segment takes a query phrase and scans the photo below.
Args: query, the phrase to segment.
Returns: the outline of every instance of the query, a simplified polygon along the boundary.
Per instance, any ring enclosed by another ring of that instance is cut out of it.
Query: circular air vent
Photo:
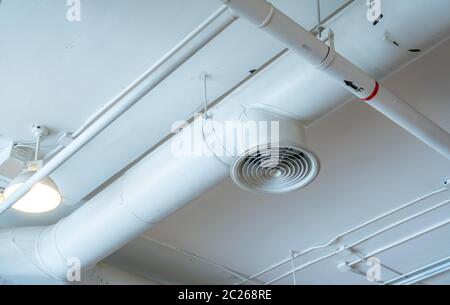
[[[303,149],[284,146],[279,148],[253,149],[237,158],[231,168],[231,176],[235,183],[244,190],[260,193],[285,193],[295,191],[307,185],[315,179],[319,170],[319,165],[317,159],[309,152]]]

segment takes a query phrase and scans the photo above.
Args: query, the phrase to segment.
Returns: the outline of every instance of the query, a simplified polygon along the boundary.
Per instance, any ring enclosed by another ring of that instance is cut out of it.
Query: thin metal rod
[[[316,0],[317,12],[317,23],[319,27],[318,32],[319,39],[320,38],[322,38],[322,30],[320,28],[322,24],[321,17],[321,9],[320,0]]]
[[[320,26],[321,24],[321,7],[320,0],[317,0],[317,21]]]
[[[363,243],[370,239],[371,239],[379,235],[400,225],[410,221],[421,216],[437,209],[449,203],[450,203],[450,199],[440,203],[434,206],[413,215],[409,217],[403,219],[390,225],[362,238],[357,241],[345,246],[345,249],[350,249]],[[343,249],[339,249],[333,252],[332,252],[331,256],[328,255],[322,258],[314,260],[314,264],[341,252]],[[289,275],[289,273],[286,273],[276,279],[276,281],[285,277]],[[372,255],[362,258],[360,257],[358,262],[360,262],[367,258],[372,256]],[[272,283],[275,281],[273,280],[268,283]],[[351,267],[355,264],[350,264]]]
[[[313,28],[309,31],[312,33],[318,30],[321,25],[325,25],[329,23],[339,16],[339,15],[345,11],[348,7],[356,2],[356,0],[350,0],[341,6],[328,16],[324,19],[318,24]]]
[[[292,272],[293,282],[296,287],[297,284],[296,279],[296,275],[294,259],[295,253],[294,251],[291,251],[291,264]]]
[[[450,269],[450,262],[448,262],[443,266],[439,266],[428,271],[425,271],[424,274],[419,274],[410,278],[408,278],[402,281],[395,285],[412,285],[420,283],[419,281],[423,281],[437,276],[444,273],[448,272]]]
[[[380,263],[380,266],[384,268],[389,271],[398,275],[402,275],[402,273],[401,272],[390,267],[382,263]],[[360,258],[365,262],[367,263],[367,260],[365,259],[365,255],[357,251],[353,250],[352,249],[352,253],[356,256]]]
[[[144,240],[158,245],[165,248],[176,252],[190,257],[210,265],[220,269],[221,270],[226,272],[237,278],[242,279],[244,278],[244,276],[233,270],[227,267],[214,262],[208,259],[191,252],[187,251],[166,243],[150,237],[144,235],[139,237]],[[259,284],[256,280],[253,284]]]
[[[203,100],[204,114],[205,118],[209,118],[208,113],[208,98],[207,83],[208,75],[205,73],[202,74],[203,86]]]
[[[332,252],[319,258],[313,260],[301,265],[293,270],[295,271],[296,272],[297,272],[308,267],[324,260],[328,258],[332,257],[340,252],[340,250],[336,250]],[[286,273],[280,276],[265,283],[265,285],[269,285],[278,281],[282,279],[291,274],[292,274],[292,271],[288,271],[290,272],[286,275]]]
[[[38,161],[39,157],[39,155],[41,144],[41,136],[37,136],[36,143],[35,152],[34,161]]]
[[[450,203],[450,200],[447,200],[424,210],[413,215],[396,222],[392,223],[392,224],[381,229],[360,239],[357,241],[345,247],[348,248],[352,248],[363,243],[392,229],[412,220],[431,212],[446,205]]]

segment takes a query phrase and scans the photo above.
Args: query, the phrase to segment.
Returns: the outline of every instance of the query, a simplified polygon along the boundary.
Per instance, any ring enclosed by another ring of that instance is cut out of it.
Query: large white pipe
[[[394,122],[450,160],[450,134],[408,104],[397,97],[364,72],[306,30],[265,0],[220,0],[223,2],[240,16],[244,17],[268,33],[284,43],[292,50],[336,81],[359,98],[365,101]]]
[[[0,230],[0,276],[7,278],[24,278],[38,282],[43,279],[65,280],[69,261],[78,259],[83,269],[89,269],[102,260],[145,232],[153,226],[187,203],[192,201],[227,178],[229,174],[229,167],[224,158],[216,153],[224,153],[222,145],[216,146],[219,134],[211,131],[203,118],[199,117],[186,127],[138,163],[72,214],[55,225],[42,228],[24,228]],[[216,128],[220,122],[239,122],[243,112],[241,105],[235,97],[238,93],[230,93],[228,102],[216,106],[212,112]]]
[[[210,132],[203,118],[199,117],[133,167],[68,217],[61,220],[55,225],[41,228],[25,228],[0,230],[0,276],[7,278],[24,278],[38,282],[44,279],[65,280],[69,262],[72,258],[80,261],[82,269],[89,269],[99,262],[142,234],[188,202],[192,201],[227,178],[229,174],[229,165],[217,154],[220,149],[212,146],[217,140],[218,134]],[[213,115],[215,122],[239,122],[243,110],[238,102],[231,95],[238,94],[233,92],[230,96],[231,101],[215,107]]]
[[[0,206],[0,215],[10,208],[19,200],[30,191],[33,186],[51,174],[124,113],[138,102],[143,97],[157,86],[208,43],[236,20],[236,16],[229,14],[224,14],[228,10],[221,8],[201,24],[175,47],[164,56],[140,78],[126,89],[108,104],[105,112],[102,111],[101,115],[96,115],[94,119],[88,121],[76,138],[47,163],[29,179],[17,190],[2,202]],[[219,16],[226,16],[220,19]]]
[[[91,268],[97,263],[143,233],[186,203],[196,198],[226,178],[228,173],[228,167],[210,153],[210,157],[174,156],[170,140],[140,162],[74,213],[52,226],[40,228],[25,228],[0,230],[0,275],[5,278],[24,278],[32,282],[48,281],[49,278],[58,281],[65,281],[71,258],[79,260],[83,269]],[[237,18],[231,14],[218,18],[225,10],[221,9],[201,25],[181,43],[187,47],[172,49],[169,56],[171,60],[164,66],[164,70],[155,69],[156,75],[151,78],[145,78],[103,114],[95,120],[71,143],[35,175],[16,193],[5,201],[0,208],[0,214],[12,205],[36,183],[53,171],[91,139],[111,123],[227,27]],[[189,132],[195,139],[203,139],[202,120],[196,119],[194,123],[174,137],[174,141]],[[208,151],[209,147],[202,141],[194,141],[196,151]],[[191,42],[195,36],[196,41]]]
[[[54,279],[65,280],[68,267],[68,260],[75,258],[79,260],[83,269],[89,268],[140,235],[188,202],[193,200],[225,179],[228,175],[229,168],[209,151],[209,147],[203,139],[202,119],[198,119],[172,139],[161,146],[72,214],[55,225],[43,228],[28,228],[0,230],[0,275],[6,278],[11,276],[37,279],[50,277]],[[198,139],[192,143],[194,151],[204,151],[207,156],[174,155],[174,141],[188,138]]]

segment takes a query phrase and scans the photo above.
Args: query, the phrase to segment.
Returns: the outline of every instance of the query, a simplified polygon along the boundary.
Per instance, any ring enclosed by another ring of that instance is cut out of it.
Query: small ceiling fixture
[[[279,194],[293,192],[305,187],[309,184],[317,177],[319,170],[319,162],[315,155],[307,149],[304,128],[300,122],[286,114],[281,112],[276,109],[260,105],[261,106],[246,109],[244,122],[267,122],[263,126],[270,126],[272,122],[278,123],[278,129],[270,130],[270,135],[255,140],[249,139],[262,132],[252,133],[248,134],[249,140],[245,143],[253,143],[257,142],[257,145],[248,146],[237,157],[231,165],[231,178],[239,187],[247,191],[258,193]]]
[[[47,177],[35,185],[33,187],[30,191],[13,205],[12,208],[21,212],[38,214],[48,212],[57,208],[62,203],[62,197],[55,182],[49,177]],[[4,199],[6,199],[14,193],[18,189],[42,166],[43,162],[39,160],[39,152],[41,140],[49,134],[49,130],[43,126],[34,125],[32,129],[33,133],[36,137],[36,145],[34,161],[28,162],[27,167],[21,174],[11,181],[11,182],[4,192]]]

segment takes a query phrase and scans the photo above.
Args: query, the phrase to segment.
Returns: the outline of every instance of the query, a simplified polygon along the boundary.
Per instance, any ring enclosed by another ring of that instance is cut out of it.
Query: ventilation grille
[[[295,191],[305,186],[314,180],[318,173],[318,161],[312,154],[302,149],[291,147],[281,147],[279,148],[268,148],[263,150],[256,148],[253,152],[249,152],[236,159],[231,169],[231,175],[234,182],[244,190],[260,193],[286,193]]]
[[[19,147],[17,146],[13,148],[13,152],[12,157],[18,160],[26,162],[32,160],[33,155],[33,151],[31,148],[25,147]]]

